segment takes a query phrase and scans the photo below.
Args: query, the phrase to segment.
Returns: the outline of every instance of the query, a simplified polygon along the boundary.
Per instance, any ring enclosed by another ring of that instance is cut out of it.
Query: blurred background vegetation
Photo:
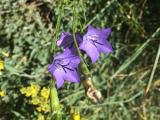
[[[101,104],[95,105],[87,98],[83,85],[79,84],[67,83],[60,89],[58,91],[60,101],[62,105],[63,115],[63,120],[71,120],[71,110],[79,112],[82,120],[140,120],[160,120],[160,62],[159,58],[160,54],[160,0],[100,0],[83,0],[77,1],[77,6],[76,8],[77,14],[76,18],[78,22],[76,26],[77,31],[86,32],[86,27],[90,24],[98,28],[112,27],[112,33],[109,40],[112,44],[114,51],[112,54],[105,54],[101,55],[101,59],[94,65],[90,64],[89,67],[93,75],[93,80],[94,84],[103,94],[104,100]],[[47,98],[47,89],[50,83],[51,77],[47,70],[47,67],[50,62],[49,58],[50,48],[53,38],[57,39],[61,33],[61,31],[72,31],[73,24],[75,24],[73,14],[73,1],[65,0],[63,2],[60,0],[0,0],[0,83],[0,119],[5,120],[27,120],[46,119],[49,114],[48,109],[36,109],[41,103],[32,101],[34,95],[28,94],[27,90],[32,91],[39,99],[43,99]],[[60,51],[59,47],[56,51]]]

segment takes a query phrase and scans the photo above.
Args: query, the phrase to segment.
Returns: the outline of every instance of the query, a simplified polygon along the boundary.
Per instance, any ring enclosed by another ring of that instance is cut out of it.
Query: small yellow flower
[[[4,91],[0,91],[0,97],[4,97],[6,95]]]
[[[80,120],[80,113],[78,112],[75,112],[75,114],[74,112],[72,116],[73,120]]]
[[[25,87],[24,87],[20,89],[20,92],[23,94],[25,94],[27,90],[26,89]]]
[[[44,115],[40,114],[38,114],[38,119],[36,120],[45,120]]]
[[[0,70],[4,70],[4,61],[0,60]]]
[[[29,96],[36,97],[40,89],[40,86],[38,85],[31,84],[31,86],[25,87],[20,89],[21,93],[25,95],[27,97],[31,97]]]
[[[25,94],[26,97],[30,97],[32,95],[30,91],[27,90]]]
[[[44,99],[41,99],[39,104],[38,104],[36,108],[38,112],[45,112],[46,113],[50,111],[50,107],[48,101],[44,101]]]
[[[42,110],[41,106],[39,106],[35,108],[38,110],[36,111],[41,112]]]
[[[42,111],[47,112],[51,111],[50,110],[50,108],[48,104],[46,103],[43,105],[41,105]]]
[[[26,96],[27,97],[31,96],[31,93],[29,88],[27,86],[26,88],[24,87],[20,89],[20,92]]]
[[[29,87],[32,97],[38,96],[37,95],[40,89],[40,86],[38,85],[31,84],[30,89]]]
[[[41,96],[47,100],[48,100],[50,92],[50,90],[45,87],[43,87],[43,89],[41,91]]]
[[[31,103],[34,105],[38,105],[40,102],[40,98],[38,97],[34,97],[33,99],[32,97]]]

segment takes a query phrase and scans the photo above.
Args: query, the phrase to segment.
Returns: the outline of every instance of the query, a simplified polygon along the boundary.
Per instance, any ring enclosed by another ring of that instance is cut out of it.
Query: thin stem
[[[55,82],[54,81],[56,80],[52,79],[50,90],[50,99],[51,115],[51,120],[53,119],[58,120],[62,120],[62,114],[59,100],[57,90],[55,86]],[[59,15],[58,18],[56,25],[56,30],[55,30],[56,32],[53,39],[50,50],[50,57],[51,59],[53,55],[54,56],[56,48],[56,42],[60,28],[61,21],[64,10],[64,8],[63,1],[60,1],[58,8]]]
[[[146,92],[147,94],[149,90],[154,76],[154,74],[156,70],[158,63],[158,62],[160,55],[160,43],[159,46],[158,50],[154,64],[150,77],[146,90]]]
[[[50,95],[51,109],[51,120],[54,118],[57,120],[62,120],[62,117],[60,104],[57,92],[57,89],[55,87],[55,83],[53,79],[52,82],[50,90]]]
[[[87,66],[84,62],[82,58],[82,56],[79,48],[78,45],[75,34],[76,30],[77,26],[78,28],[77,22],[78,24],[78,13],[76,7],[77,3],[76,2],[78,1],[74,1],[73,12],[73,22],[74,20],[73,24],[74,22],[73,27],[73,37],[75,46],[77,51],[80,58],[81,63],[80,66],[80,70],[79,68],[81,75],[81,80],[86,90],[87,96],[95,103],[101,102],[102,98],[102,96],[100,92],[100,91],[97,90],[94,86],[91,80],[92,76],[92,75],[89,70]]]
[[[76,7],[76,1],[74,2],[73,11],[74,11],[73,14],[73,22],[74,20],[73,24],[74,22],[73,27],[73,33],[74,43],[77,51],[80,58],[81,64],[80,66],[82,70],[86,70],[82,73],[85,73],[85,76],[91,77],[92,76],[88,68],[84,62],[79,48],[78,45],[75,34],[77,26],[77,15],[78,17],[77,11],[75,7]]]
[[[54,36],[53,41],[51,47],[51,54],[52,52],[54,56],[56,47],[56,42],[58,35],[58,34],[60,30],[61,19],[63,15],[64,11],[64,9],[63,0],[61,0],[58,7],[58,11],[59,13],[56,25],[56,31],[55,29],[56,32]]]

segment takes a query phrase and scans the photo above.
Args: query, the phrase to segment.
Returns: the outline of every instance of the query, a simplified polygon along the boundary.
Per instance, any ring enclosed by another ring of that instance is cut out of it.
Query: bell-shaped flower
[[[80,82],[80,81],[77,71],[78,65],[80,62],[80,60],[78,56],[73,55],[69,49],[66,49],[63,53],[56,56],[53,61],[52,64],[49,65],[48,69],[54,77],[56,80],[56,84],[57,88],[60,88],[63,84],[65,80],[69,81],[70,82]]]
[[[77,52],[76,48],[74,44],[74,39],[72,35],[72,34],[66,32],[62,32],[61,36],[57,42],[57,46],[62,46],[65,50],[66,48],[70,50],[71,50],[72,54],[77,54]],[[75,33],[76,40],[78,45],[79,47],[79,45],[82,41],[82,37],[80,33],[76,32],[78,33]]]
[[[111,32],[111,29],[110,28],[102,29],[103,30],[99,29],[96,29],[91,26],[88,26],[88,30],[86,34],[83,37],[83,41],[81,43],[79,48],[82,50],[84,50],[91,59],[92,63],[95,63],[96,61],[99,57],[100,53],[108,53],[112,52],[112,47],[110,43],[107,41],[109,40],[107,40]]]

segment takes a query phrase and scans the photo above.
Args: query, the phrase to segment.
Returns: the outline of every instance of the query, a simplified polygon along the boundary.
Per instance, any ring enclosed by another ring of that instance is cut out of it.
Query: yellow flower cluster
[[[30,86],[21,88],[20,91],[20,92],[26,96],[26,97],[30,97],[30,103],[36,106],[36,110],[39,112],[44,112],[46,113],[50,111],[49,102],[48,98],[49,98],[50,91],[49,88],[44,87],[41,89],[42,88],[38,85],[32,84]]]
[[[4,66],[4,60],[0,60],[0,74],[1,76],[5,67]],[[2,54],[2,58],[9,57],[9,52],[5,51],[0,51],[0,57]]]
[[[4,61],[0,60],[0,70],[3,70],[4,68]]]
[[[70,112],[72,120],[81,120],[80,113],[72,107],[71,108]]]
[[[45,120],[44,115],[40,114],[38,114],[38,120]]]
[[[4,61],[0,60],[0,75],[2,75],[2,70],[4,70]]]
[[[72,119],[75,120],[80,120],[80,113],[79,112],[75,112],[74,114],[73,112]]]
[[[40,86],[32,84],[30,86],[22,88],[21,90],[20,88],[21,93],[25,95],[27,97],[31,97],[29,96],[34,97],[36,97],[40,89]]]
[[[6,95],[4,91],[0,91],[0,97],[4,97]]]

